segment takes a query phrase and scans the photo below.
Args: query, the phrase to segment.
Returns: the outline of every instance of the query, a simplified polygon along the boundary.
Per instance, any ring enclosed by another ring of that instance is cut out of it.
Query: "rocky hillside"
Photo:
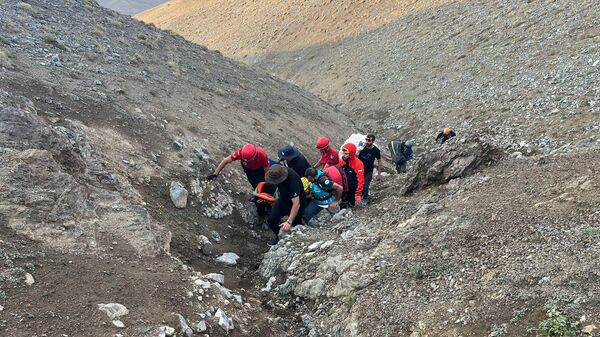
[[[203,332],[212,335],[286,335],[287,326],[270,322],[277,313],[263,307],[254,290],[252,277],[271,232],[246,226],[241,219],[250,190],[238,164],[232,165],[216,183],[208,185],[201,179],[213,170],[220,159],[248,141],[261,144],[270,154],[287,142],[293,142],[314,159],[311,146],[317,137],[327,133],[338,142],[350,130],[343,116],[333,107],[297,87],[247,67],[174,35],[98,6],[95,1],[4,0],[0,4],[0,246],[0,329],[5,336],[101,336],[105,335],[146,336],[172,335],[171,326],[180,335]],[[171,202],[170,191],[178,192],[178,185],[188,190],[187,207],[179,209]],[[239,257],[237,262],[216,257],[234,251]]]
[[[447,336],[598,336],[600,263],[600,199],[596,193],[600,183],[600,172],[597,166],[600,150],[582,151],[576,154],[507,158],[497,152],[490,139],[473,139],[451,142],[420,156],[406,175],[389,177],[376,185],[374,199],[367,208],[334,215],[320,214],[320,228],[298,228],[277,248],[267,253],[259,271],[284,303],[301,297],[296,309],[303,318],[308,336]]]
[[[143,11],[147,10],[160,4],[165,2],[165,0],[98,0],[97,2],[102,6],[119,12],[123,14],[132,15],[137,14]]]
[[[135,16],[140,19],[166,29],[175,31],[192,41],[221,51],[226,55],[237,58],[283,52],[326,43],[338,41],[378,28],[403,16],[447,1],[443,0],[409,1],[376,0],[372,1],[339,0],[335,1],[303,1],[299,0],[289,1],[237,1],[233,0],[217,1],[172,0]],[[244,29],[239,29],[240,25],[244,25]]]
[[[448,125],[460,131],[488,132],[506,140],[506,147],[514,147],[522,141],[528,142],[532,151],[549,152],[567,143],[585,144],[596,140],[595,134],[600,130],[598,93],[600,52],[598,48],[600,12],[595,1],[555,1],[550,3],[495,0],[491,1],[430,2],[386,1],[296,4],[284,10],[266,0],[240,7],[238,11],[212,7],[207,3],[179,20],[177,5],[159,7],[140,16],[163,27],[170,27],[193,40],[243,59],[307,89],[333,104],[354,112],[355,119],[364,121],[364,131],[375,131],[388,137],[409,137],[428,142],[441,127]],[[272,35],[262,43],[245,35],[241,38],[257,48],[253,51],[224,28],[248,20],[249,31]],[[320,38],[302,32],[325,30]],[[338,34],[327,27],[338,26],[344,32]],[[352,22],[364,25],[365,29],[354,29]],[[329,15],[334,9],[340,12],[339,16]],[[301,42],[294,42],[295,35],[301,35]],[[252,10],[259,5],[269,10]],[[281,20],[282,24],[274,24],[269,20]]]
[[[600,52],[599,9],[595,1],[498,1],[418,2],[398,16],[383,1],[295,3],[287,10],[269,1],[247,3],[234,11],[205,3],[184,16],[174,2],[141,16],[259,67],[307,89],[333,104],[351,112],[364,131],[374,131],[383,138],[417,138],[416,158],[407,175],[391,175],[375,183],[369,207],[333,215],[321,212],[318,228],[300,227],[266,255],[258,271],[274,298],[273,305],[294,312],[295,321],[304,326],[296,335],[321,336],[599,336],[600,316],[598,291],[600,246],[599,171],[596,164],[600,156]],[[432,142],[437,131],[445,125],[457,129],[458,137],[441,146]],[[243,32],[227,28],[248,21]],[[351,32],[354,22],[363,23],[366,28]],[[335,10],[346,13],[346,17],[327,14]],[[372,10],[348,14],[367,5]],[[340,33],[324,28],[339,25]]]

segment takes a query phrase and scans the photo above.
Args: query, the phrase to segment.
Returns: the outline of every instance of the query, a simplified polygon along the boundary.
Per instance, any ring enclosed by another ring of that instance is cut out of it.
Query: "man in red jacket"
[[[339,161],[339,156],[335,149],[330,146],[330,140],[326,137],[321,137],[316,141],[315,147],[320,150],[321,160],[314,164],[312,168],[317,168],[324,169],[330,166],[338,165]]]
[[[253,189],[255,189],[260,182],[265,181],[265,174],[269,168],[269,160],[265,151],[260,147],[247,143],[244,146],[222,160],[212,175],[207,176],[207,180],[211,181],[217,178],[220,173],[224,168],[226,166],[234,161],[240,160],[243,169],[247,176],[247,178]]]
[[[340,164],[346,174],[348,182],[348,191],[344,191],[344,194],[342,200],[350,206],[361,205],[362,201],[362,195],[364,184],[364,167],[362,161],[356,157],[357,148],[355,144],[347,143],[342,146],[342,160],[340,160]]]

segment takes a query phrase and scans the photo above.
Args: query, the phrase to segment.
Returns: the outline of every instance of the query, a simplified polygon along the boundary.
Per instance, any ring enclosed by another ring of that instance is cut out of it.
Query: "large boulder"
[[[447,142],[434,151],[425,154],[418,159],[409,171],[402,189],[402,194],[408,194],[420,189],[430,186],[443,184],[455,178],[464,177],[473,173],[480,165],[492,162],[499,156],[501,152],[493,146],[477,137],[468,137],[470,138],[454,139]]]

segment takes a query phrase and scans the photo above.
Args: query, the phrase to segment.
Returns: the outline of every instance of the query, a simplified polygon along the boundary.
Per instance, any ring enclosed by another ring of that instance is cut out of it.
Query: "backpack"
[[[343,191],[348,191],[349,189],[348,180],[345,172],[343,168],[338,164],[334,166],[338,171],[339,172],[341,177],[342,177],[342,183]]]
[[[404,141],[398,140],[392,140],[388,145],[388,147],[390,151],[392,161],[396,164],[402,164],[407,161],[403,153],[404,151],[405,146]]]

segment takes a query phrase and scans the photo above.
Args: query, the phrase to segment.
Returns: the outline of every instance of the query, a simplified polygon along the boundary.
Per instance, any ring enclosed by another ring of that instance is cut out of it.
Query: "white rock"
[[[170,186],[170,194],[171,200],[175,206],[175,207],[180,208],[184,208],[187,206],[187,202],[188,192],[181,183],[173,181]]]
[[[202,320],[193,325],[194,326],[194,330],[198,333],[201,333],[206,331],[207,329],[206,321]]]
[[[219,318],[219,320],[218,324],[227,332],[234,329],[234,327],[233,320],[227,316],[225,312],[219,308],[215,314],[215,317]]]
[[[232,295],[231,291],[227,288],[224,287],[220,284],[216,282],[214,283],[213,283],[217,289],[221,292],[221,294],[227,298],[231,298],[232,296]]]
[[[0,307],[0,312],[4,310],[4,308],[1,304]]]
[[[233,295],[233,297],[238,303],[242,304],[243,302],[242,297],[239,295]]]
[[[129,311],[126,307],[121,304],[117,303],[115,303],[101,304],[103,303],[99,304],[98,305],[99,310],[103,311],[108,315],[109,319],[113,320],[121,316],[128,315]]]
[[[329,247],[333,245],[334,241],[335,240],[329,240],[325,242],[320,246],[320,250],[325,250],[329,248]]]
[[[219,262],[232,266],[237,264],[237,259],[239,259],[239,257],[238,255],[234,253],[228,252],[229,253],[225,253],[221,256],[216,259]]]
[[[167,326],[163,326],[159,327],[159,336],[162,337],[170,336],[174,336],[175,332],[175,329],[171,327]]]
[[[309,251],[315,251],[319,249],[323,243],[323,241],[319,241],[312,243],[308,248]]]
[[[123,322],[119,320],[113,320],[112,322],[114,326],[116,326],[118,328],[124,328],[125,326]]]
[[[206,289],[210,288],[210,282],[200,279],[196,279],[194,282],[194,284],[198,287],[202,287],[200,288]]]
[[[220,283],[222,286],[224,283],[224,275],[217,273],[211,273],[204,275],[204,278]]]
[[[184,336],[188,337],[192,337],[193,333],[193,331],[189,326],[185,318],[180,314],[176,314],[177,319],[178,317],[180,331],[181,331]]]
[[[33,285],[35,283],[35,279],[33,277],[30,273],[26,273],[25,276],[25,283],[29,286]]]
[[[265,291],[266,292],[271,291],[273,283],[276,281],[276,277],[275,276],[271,276],[268,281],[265,288],[262,288],[261,291]]]

